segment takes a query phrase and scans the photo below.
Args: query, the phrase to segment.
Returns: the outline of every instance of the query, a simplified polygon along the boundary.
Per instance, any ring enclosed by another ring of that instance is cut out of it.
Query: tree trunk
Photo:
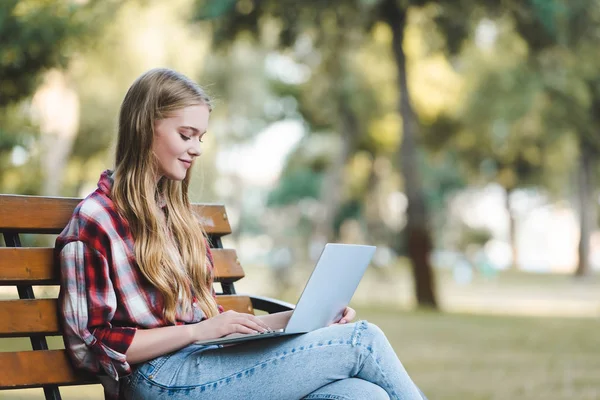
[[[589,260],[591,231],[593,226],[594,206],[591,198],[592,166],[592,155],[590,150],[581,142],[579,167],[578,176],[579,194],[580,238],[578,249],[578,265],[574,275],[579,276],[583,276],[588,274],[590,270]]]
[[[399,112],[402,118],[402,141],[397,155],[399,159],[404,182],[404,186],[408,201],[406,233],[408,242],[408,253],[412,264],[418,306],[437,308],[432,267],[430,263],[430,255],[432,248],[432,242],[425,200],[418,169],[416,136],[417,124],[416,117],[412,107],[407,82],[406,57],[403,48],[404,31],[407,19],[407,8],[400,9],[395,0],[384,0],[382,4],[382,18],[391,27],[393,52],[397,67],[398,80]]]
[[[509,241],[511,249],[512,259],[511,269],[517,270],[519,266],[518,255],[519,257],[518,248],[516,234],[516,220],[511,208],[510,197],[514,189],[510,188],[505,188],[506,193],[505,201],[505,205],[507,213],[509,220]]]

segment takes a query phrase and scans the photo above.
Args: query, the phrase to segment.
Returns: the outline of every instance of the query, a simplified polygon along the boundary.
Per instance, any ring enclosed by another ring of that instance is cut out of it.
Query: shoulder
[[[62,243],[63,245],[73,241],[81,241],[85,243],[92,239],[95,241],[109,236],[110,232],[123,232],[126,224],[122,217],[119,214],[112,200],[104,193],[98,189],[92,193],[78,204],[73,213],[67,225],[57,239],[57,245]]]
[[[115,205],[107,195],[98,189],[82,201],[79,204],[74,211],[73,218],[83,221],[88,221],[102,226],[111,225],[122,221]]]

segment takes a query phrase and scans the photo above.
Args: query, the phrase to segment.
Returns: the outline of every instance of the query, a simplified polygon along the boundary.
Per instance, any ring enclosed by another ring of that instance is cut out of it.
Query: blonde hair
[[[189,106],[203,104],[212,110],[210,98],[198,85],[183,75],[168,69],[153,69],[140,76],[129,89],[122,103],[119,116],[114,183],[112,194],[113,200],[122,216],[127,220],[133,235],[136,260],[142,273],[162,294],[164,301],[164,317],[171,322],[175,322],[179,304],[184,315],[189,312],[193,297],[197,298],[200,307],[207,318],[218,314],[217,305],[212,294],[212,279],[211,270],[207,264],[207,254],[205,233],[192,210],[188,196],[188,189],[191,176],[189,169],[184,180],[180,182],[163,178],[156,184],[158,166],[152,149],[155,121],[169,117],[172,112]],[[163,195],[166,201],[165,218],[157,202]]]

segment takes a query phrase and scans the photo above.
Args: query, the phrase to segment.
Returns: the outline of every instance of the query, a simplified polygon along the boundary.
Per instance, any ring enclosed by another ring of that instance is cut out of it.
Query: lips
[[[189,160],[185,160],[179,159],[179,161],[181,161],[187,168],[191,167],[192,162]]]

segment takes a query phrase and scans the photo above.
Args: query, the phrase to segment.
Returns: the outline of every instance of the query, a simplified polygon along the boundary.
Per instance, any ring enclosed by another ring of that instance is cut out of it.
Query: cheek
[[[154,145],[154,151],[156,155],[162,158],[166,157],[171,156],[177,153],[178,149],[177,144],[174,140],[169,140],[162,136],[156,138]]]
[[[170,163],[171,165],[174,154],[173,144],[166,140],[162,137],[156,137],[153,147],[155,157],[157,162],[161,168],[167,168]]]

